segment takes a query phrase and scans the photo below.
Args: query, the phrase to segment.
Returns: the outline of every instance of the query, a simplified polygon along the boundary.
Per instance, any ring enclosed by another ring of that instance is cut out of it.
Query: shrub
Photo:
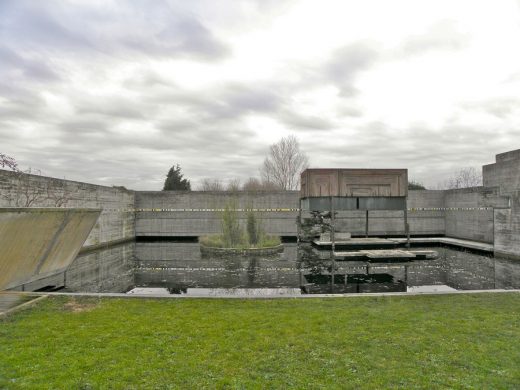
[[[253,211],[248,211],[247,218],[247,230],[248,242],[251,246],[255,246],[258,244],[259,240],[259,235],[260,235],[258,222]]]
[[[240,226],[236,206],[233,202],[227,204],[221,216],[221,221],[222,233],[218,235],[202,236],[199,241],[202,245],[210,247],[223,248],[230,248],[245,249],[254,247],[261,248],[279,246],[281,242],[279,237],[268,235],[262,229],[253,211],[248,211],[247,216],[246,233]]]
[[[242,244],[243,238],[243,234],[239,224],[236,208],[234,204],[227,204],[222,214],[221,220],[222,232],[222,241],[226,247],[235,247]]]

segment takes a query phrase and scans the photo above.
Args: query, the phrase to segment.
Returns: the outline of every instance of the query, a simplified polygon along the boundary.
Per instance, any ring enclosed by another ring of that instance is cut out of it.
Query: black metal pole
[[[404,218],[405,232],[407,240],[406,241],[406,248],[410,248],[410,234],[408,220],[408,218],[407,203],[405,199]]]
[[[369,234],[369,211],[367,208],[366,212],[365,231],[365,237],[368,238]]]

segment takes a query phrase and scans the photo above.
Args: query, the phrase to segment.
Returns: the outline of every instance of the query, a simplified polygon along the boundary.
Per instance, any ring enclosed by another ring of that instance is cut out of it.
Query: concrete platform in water
[[[430,250],[360,250],[358,251],[338,251],[334,252],[334,257],[339,260],[343,259],[344,260],[370,259],[379,260],[401,260],[424,259],[434,259],[438,258],[438,252]]]
[[[409,239],[411,244],[419,244],[427,246],[433,244],[437,245],[439,244],[452,246],[462,248],[478,250],[480,251],[493,253],[494,249],[493,244],[482,242],[468,240],[448,237],[414,237]],[[350,247],[354,248],[367,247],[396,248],[394,247],[405,245],[408,239],[404,238],[387,238],[370,237],[366,238],[353,238],[346,240],[341,240],[335,241],[335,247]],[[329,248],[333,245],[331,241],[326,241],[314,240],[313,244],[319,247],[325,248]]]
[[[368,237],[366,238],[353,238],[345,240],[338,240],[334,242],[336,246],[361,247],[371,246],[384,247],[394,247],[400,244],[399,242],[393,239],[382,238],[374,237]],[[323,247],[328,247],[332,246],[332,241],[326,241],[314,240],[313,243],[318,246]]]

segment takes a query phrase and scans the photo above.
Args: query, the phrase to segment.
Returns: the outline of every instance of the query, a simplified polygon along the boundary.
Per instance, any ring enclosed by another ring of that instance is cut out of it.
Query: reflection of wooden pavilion
[[[335,211],[364,210],[366,222],[365,227],[365,238],[369,235],[369,210],[401,210],[403,214],[403,221],[404,231],[407,238],[406,244],[409,248],[409,228],[407,217],[408,169],[308,169],[301,173],[300,208],[300,220],[302,211],[319,211],[324,212],[329,211],[331,215],[331,241],[332,251],[335,251]],[[355,237],[351,242],[355,242]]]

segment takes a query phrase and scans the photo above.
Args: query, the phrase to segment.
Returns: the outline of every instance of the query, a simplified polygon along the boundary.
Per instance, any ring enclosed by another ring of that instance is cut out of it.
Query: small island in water
[[[240,225],[236,209],[237,208],[227,205],[222,213],[221,220],[222,231],[220,234],[204,236],[199,239],[201,252],[204,254],[229,254],[252,255],[266,255],[278,253],[283,251],[283,246],[279,237],[266,234],[251,208],[247,213],[247,219],[245,231]]]

